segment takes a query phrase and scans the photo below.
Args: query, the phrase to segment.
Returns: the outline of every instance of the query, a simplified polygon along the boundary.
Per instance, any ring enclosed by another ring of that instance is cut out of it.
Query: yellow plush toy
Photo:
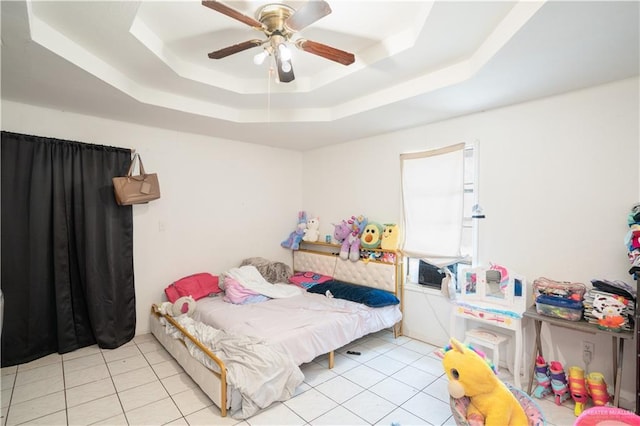
[[[397,250],[398,247],[400,234],[398,225],[394,224],[384,224],[382,234],[381,248],[384,250]]]
[[[470,403],[467,409],[467,419],[469,423],[478,424],[492,425],[501,426],[528,426],[528,419],[524,410],[514,395],[496,375],[493,369],[486,360],[473,350],[459,342],[454,338],[450,338],[450,344],[444,350],[442,363],[449,380],[448,391],[453,398],[461,398],[465,396],[470,397]]]

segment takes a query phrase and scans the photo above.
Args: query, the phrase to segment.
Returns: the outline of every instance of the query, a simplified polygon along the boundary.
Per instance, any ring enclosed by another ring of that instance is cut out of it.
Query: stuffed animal
[[[185,296],[177,299],[175,303],[167,302],[161,303],[158,307],[158,311],[163,314],[167,314],[176,317],[185,314],[188,316],[192,316],[196,309],[196,303],[192,296]]]
[[[294,250],[299,250],[299,245],[303,238],[307,227],[307,216],[305,211],[300,211],[298,214],[298,223],[295,230],[291,232],[287,240],[281,242],[281,247],[288,248]]]
[[[398,225],[394,224],[384,224],[382,236],[381,247],[384,250],[397,250],[399,242],[399,229]]]
[[[467,419],[469,423],[502,426],[515,426],[528,425],[527,415],[515,396],[497,376],[494,369],[488,362],[485,357],[451,337],[450,342],[441,355],[443,366],[449,380],[448,389],[450,395],[456,399],[465,396],[470,397],[470,402],[467,408]]]
[[[318,241],[319,237],[319,218],[315,217],[307,220],[307,227],[304,231],[303,241],[314,242]]]
[[[362,215],[358,215],[360,216],[352,216],[347,222],[351,225],[352,229],[352,232],[357,234],[359,238],[362,234],[368,222],[367,218]]]
[[[395,263],[396,259],[396,253],[384,252],[382,256],[382,261],[386,263]]]
[[[346,238],[351,232],[351,229],[348,223],[344,220],[337,224],[331,224],[334,226],[333,239],[335,241],[339,244],[342,244]]]
[[[337,243],[341,244],[340,254],[339,255],[341,259],[346,260],[349,258],[351,243],[349,239],[352,235],[352,231],[351,226],[346,220],[341,220],[343,221],[337,224],[333,224],[334,228],[333,238]],[[358,252],[358,258],[359,256],[359,250]]]
[[[360,244],[363,248],[370,249],[375,249],[380,247],[383,229],[382,225],[374,222],[367,222],[369,223],[365,226],[360,239],[361,240]]]
[[[359,216],[352,216],[349,220],[343,221],[350,229],[349,233],[342,242],[341,250],[339,255],[341,259],[345,260],[358,261],[360,258],[360,237],[367,223],[367,218],[361,215]]]
[[[352,261],[356,261],[360,259],[359,242],[359,236],[354,235],[353,226],[353,220],[343,220],[339,223],[334,225],[333,239],[341,246],[339,257],[344,260],[351,259]]]

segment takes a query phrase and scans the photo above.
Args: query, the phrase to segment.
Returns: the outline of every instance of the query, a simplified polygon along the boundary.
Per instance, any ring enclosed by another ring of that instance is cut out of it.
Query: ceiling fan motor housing
[[[256,19],[263,24],[265,28],[265,32],[267,35],[278,34],[288,40],[293,33],[290,29],[286,27],[285,22],[295,11],[293,8],[283,4],[267,4],[259,9],[256,14]]]

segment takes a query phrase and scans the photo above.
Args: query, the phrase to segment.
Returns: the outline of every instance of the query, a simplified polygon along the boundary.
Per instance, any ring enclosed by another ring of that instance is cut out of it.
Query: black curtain
[[[3,367],[31,361],[54,352],[64,353],[97,343],[101,348],[116,348],[134,338],[136,319],[133,262],[133,222],[131,206],[119,206],[115,203],[111,177],[126,175],[130,160],[130,150],[13,133],[3,131],[1,137],[1,286],[4,297],[4,314],[1,339],[1,362]]]

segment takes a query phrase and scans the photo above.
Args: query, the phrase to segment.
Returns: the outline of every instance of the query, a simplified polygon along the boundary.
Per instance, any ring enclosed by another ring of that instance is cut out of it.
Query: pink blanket
[[[243,304],[254,303],[267,300],[270,298],[253,291],[243,286],[236,280],[228,276],[225,276],[224,281],[225,296],[223,297],[223,301],[235,304]]]

